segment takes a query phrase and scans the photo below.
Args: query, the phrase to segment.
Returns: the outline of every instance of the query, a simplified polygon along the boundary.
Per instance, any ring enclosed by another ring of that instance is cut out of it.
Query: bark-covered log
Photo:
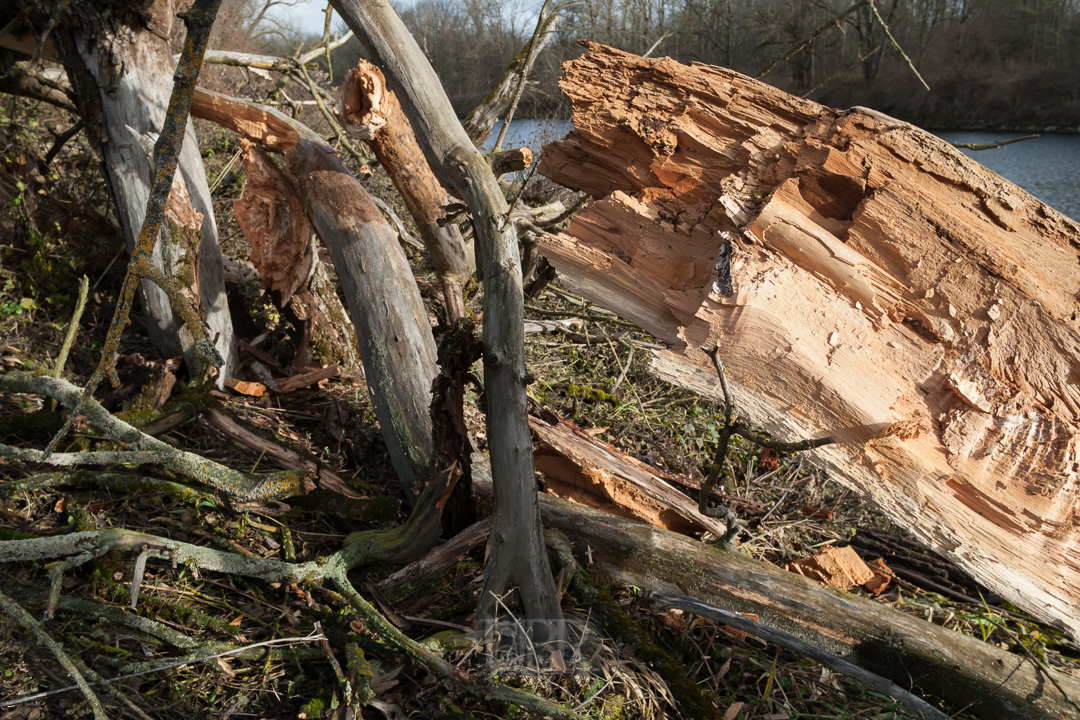
[[[561,237],[541,237],[542,250],[571,286],[675,347],[654,356],[653,369],[663,377],[715,399],[723,396],[706,352],[719,345],[740,408],[782,440],[833,434],[838,444],[811,453],[836,479],[870,496],[890,517],[1010,601],[1074,635],[1080,627],[1080,433],[1080,226],[922,130],[865,109],[834,111],[724,69],[663,59],[647,60],[592,44],[588,54],[566,65],[562,86],[574,105],[575,131],[543,152],[540,173],[597,197]]]
[[[76,3],[63,14],[60,24],[52,34],[76,94],[88,137],[104,158],[103,168],[129,248],[134,248],[142,224],[150,189],[150,159],[144,148],[146,141],[161,130],[171,94],[174,66],[167,40],[174,19],[170,3],[159,0],[144,8],[145,15],[120,7],[108,9],[93,3]],[[181,211],[167,218],[162,241],[155,250],[154,259],[190,291],[190,298],[205,321],[225,364],[219,370],[218,385],[231,376],[236,363],[232,326],[225,294],[221,254],[211,198],[192,125],[189,120],[170,204]],[[182,347],[180,321],[175,317],[165,293],[147,279],[139,285],[149,319],[147,325],[151,341],[163,357],[177,356],[182,350],[190,363],[194,357],[193,348]],[[186,187],[187,198],[178,197],[178,187]]]
[[[448,319],[451,324],[466,316],[462,291],[475,268],[470,247],[466,248],[457,223],[441,223],[446,217],[447,194],[428,165],[393,91],[387,88],[382,72],[368,61],[360,60],[355,68],[349,71],[338,91],[335,113],[349,135],[366,141],[386,171],[414,220],[443,287],[447,308]]]
[[[358,181],[349,173],[332,147],[301,124],[271,109],[198,89],[192,104],[192,115],[210,120],[284,153],[285,170],[300,193],[308,218],[333,258],[346,298],[359,343],[365,372],[392,462],[410,501],[414,482],[430,482],[436,475],[429,410],[431,381],[436,376],[435,346],[427,316],[407,261],[394,232]]]
[[[683,595],[738,613],[757,615],[760,621],[915,692],[939,697],[951,712],[963,711],[987,720],[1049,720],[1053,718],[1080,718],[1079,714],[1058,688],[1074,699],[1080,696],[1080,679],[1051,669],[1057,687],[1022,654],[1014,654],[987,643],[911,616],[874,601],[837,590],[737,552],[725,552],[673,532],[542,494],[540,505],[545,527],[560,530],[568,537],[579,562],[596,562],[616,581],[645,591]],[[479,493],[490,493],[491,484],[483,462],[475,462],[474,486]]]

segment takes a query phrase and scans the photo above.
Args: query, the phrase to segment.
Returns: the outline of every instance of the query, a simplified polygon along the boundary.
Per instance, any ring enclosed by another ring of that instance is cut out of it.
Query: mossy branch
[[[72,416],[81,411],[92,425],[110,439],[129,447],[128,451],[112,452],[60,454],[0,445],[0,456],[65,466],[81,463],[100,463],[105,464],[150,462],[159,463],[179,474],[220,490],[232,499],[246,502],[275,500],[305,494],[311,485],[300,471],[282,471],[259,476],[246,475],[192,453],[178,450],[162,441],[142,433],[136,428],[110,414],[93,397],[87,398],[82,389],[62,379],[13,373],[0,376],[0,391],[14,393],[33,393],[53,398],[72,411]]]

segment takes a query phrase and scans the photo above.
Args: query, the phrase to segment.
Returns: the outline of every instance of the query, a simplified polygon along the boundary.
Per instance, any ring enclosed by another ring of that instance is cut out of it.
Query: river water
[[[1080,135],[1056,134],[1044,134],[1037,139],[1020,142],[989,150],[974,151],[961,149],[964,153],[1069,217],[1080,221]],[[538,152],[543,144],[560,138],[572,127],[569,120],[540,120],[525,119],[512,121],[503,147],[516,147],[527,146]],[[1022,137],[1023,133],[970,131],[952,131],[934,133],[948,142],[986,144]],[[491,150],[499,129],[497,124],[485,150]]]
[[[986,167],[1004,177],[1062,213],[1076,220],[1080,219],[1080,135],[1044,134],[1037,139],[1020,142],[989,150],[974,151],[964,149],[960,150]],[[1025,136],[1021,133],[960,131],[934,133],[949,142],[987,144]]]

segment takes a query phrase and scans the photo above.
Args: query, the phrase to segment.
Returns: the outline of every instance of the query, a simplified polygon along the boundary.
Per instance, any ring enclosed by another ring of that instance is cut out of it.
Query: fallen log
[[[1000,595],[1074,637],[1080,627],[1080,551],[1078,547],[1080,382],[1080,226],[922,130],[867,109],[831,110],[722,68],[642,58],[591,43],[587,55],[565,65],[562,87],[574,106],[575,131],[544,149],[539,172],[596,198],[562,235],[540,237],[541,249],[569,286],[674,346],[653,354],[654,373],[718,401],[723,397],[707,353],[719,346],[740,409],[781,440],[833,435],[838,444],[812,451],[811,457],[841,482],[869,496],[890,517]]]
[[[1080,679],[1053,669],[1033,666],[1024,655],[1012,654],[991,644],[902,613],[882,603],[839,591],[736,552],[725,552],[676,533],[541,493],[540,508],[545,528],[561,530],[567,537],[580,564],[598,563],[614,581],[650,592],[681,595],[740,614],[756,616],[760,622],[914,692],[936,696],[951,713],[964,712],[986,720],[1080,718],[1070,699],[1080,696]],[[492,492],[489,466],[478,453],[473,459],[475,492],[488,495]]]

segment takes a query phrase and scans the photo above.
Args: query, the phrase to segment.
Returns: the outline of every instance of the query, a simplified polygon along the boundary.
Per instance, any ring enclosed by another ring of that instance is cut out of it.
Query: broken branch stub
[[[446,216],[447,194],[428,165],[393,91],[387,88],[382,72],[362,58],[348,74],[337,92],[338,99],[334,112],[348,134],[366,142],[388,174],[414,220],[442,284],[450,323],[465,318],[462,290],[473,270],[466,247],[457,223],[440,223]]]
[[[1080,262],[1080,226],[924,131],[864,108],[835,111],[724,69],[664,59],[649,60],[591,43],[587,54],[565,65],[562,88],[574,105],[574,132],[545,148],[539,171],[551,179],[597,197],[562,235],[537,238],[543,253],[575,291],[641,326],[674,349],[653,353],[653,372],[705,396],[724,400],[702,347],[720,347],[744,414],[781,439],[833,434],[837,444],[812,451],[812,458],[841,482],[868,495],[893,519],[1008,600],[1075,636],[1080,627],[1080,558],[1076,520],[1080,501]],[[716,291],[718,257],[730,240],[731,296]]]

